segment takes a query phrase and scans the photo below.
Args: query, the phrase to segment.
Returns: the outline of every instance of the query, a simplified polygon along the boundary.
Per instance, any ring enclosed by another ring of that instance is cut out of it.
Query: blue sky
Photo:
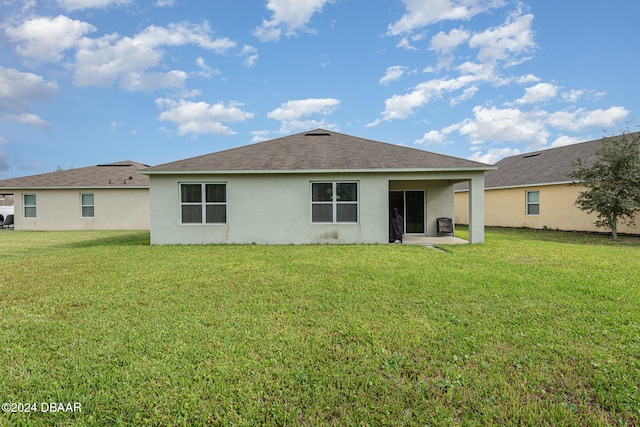
[[[638,118],[639,25],[640,3],[636,0],[565,0],[554,2],[546,0],[222,0],[208,1],[168,0],[0,0],[0,179],[124,160],[155,165],[321,127],[357,136],[490,163],[509,155],[589,140],[616,133]]]

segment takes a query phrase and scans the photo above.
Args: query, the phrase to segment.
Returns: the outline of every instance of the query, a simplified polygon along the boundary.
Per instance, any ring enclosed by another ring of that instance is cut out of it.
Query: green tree
[[[621,135],[604,137],[602,145],[596,150],[596,159],[591,164],[584,159],[578,159],[574,161],[575,170],[567,175],[575,181],[571,184],[586,187],[585,191],[580,192],[575,203],[580,209],[589,213],[596,212],[598,220],[594,223],[597,227],[611,230],[614,241],[618,241],[618,224],[623,221],[635,226],[634,216],[640,211],[640,132],[630,133],[626,128]]]

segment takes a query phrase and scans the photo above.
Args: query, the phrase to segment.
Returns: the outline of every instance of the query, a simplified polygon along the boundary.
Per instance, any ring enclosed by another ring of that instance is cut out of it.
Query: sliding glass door
[[[406,234],[425,234],[425,222],[426,218],[425,211],[425,194],[424,190],[408,190],[404,191],[389,191],[389,207],[391,211],[396,207],[404,219],[404,230]]]

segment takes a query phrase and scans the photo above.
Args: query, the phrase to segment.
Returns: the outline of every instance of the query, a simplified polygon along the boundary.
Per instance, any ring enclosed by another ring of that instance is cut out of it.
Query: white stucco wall
[[[304,176],[276,175],[256,175],[206,176],[185,176],[181,177],[151,176],[151,244],[255,243],[260,244],[278,243],[287,244],[316,243],[373,243],[383,240],[388,234],[386,209],[379,209],[379,199],[374,195],[378,192],[387,193],[386,180],[374,177],[359,180],[359,205],[360,221],[356,224],[311,224],[310,181],[353,181],[354,177],[341,175],[323,176],[308,175]],[[179,183],[227,183],[227,224],[180,224]],[[372,226],[363,228],[362,223]]]
[[[145,188],[132,188],[128,189],[105,189],[25,190],[15,190],[15,209],[14,218],[16,230],[149,230],[149,190]],[[81,213],[81,195],[89,193],[94,194],[94,218],[82,218]],[[24,218],[23,194],[36,194],[36,218]]]
[[[440,216],[453,217],[454,211],[453,181],[461,179],[457,173],[359,173],[311,174],[260,174],[202,175],[151,175],[150,195],[151,215],[151,244],[164,244],[254,243],[261,244],[348,243],[388,243],[388,198],[390,189],[422,189],[426,190],[427,218],[427,235],[436,235],[436,218]],[[359,222],[355,224],[323,224],[311,223],[310,183],[314,181],[357,181],[359,185]],[[180,224],[180,183],[226,183],[227,203],[227,224]]]

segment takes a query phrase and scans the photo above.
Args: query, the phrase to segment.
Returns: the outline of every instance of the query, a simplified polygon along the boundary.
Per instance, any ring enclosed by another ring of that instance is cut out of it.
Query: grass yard
[[[485,245],[448,246],[444,252],[409,245],[285,246],[151,246],[146,232],[0,232],[0,401],[13,403],[0,417],[1,426],[224,425],[365,425],[378,426],[421,425],[640,426],[640,239],[627,237],[615,245],[608,237],[546,231],[487,229]],[[67,411],[74,403],[82,407],[80,412]]]

